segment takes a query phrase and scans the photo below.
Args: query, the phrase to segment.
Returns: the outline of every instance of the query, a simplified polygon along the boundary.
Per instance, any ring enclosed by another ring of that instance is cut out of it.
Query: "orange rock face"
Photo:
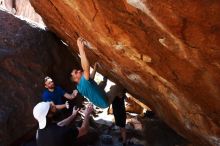
[[[180,134],[192,142],[201,145],[220,145],[220,14],[220,0],[196,0],[192,1],[186,0],[179,1],[171,0],[101,0],[81,1],[83,0],[30,0],[35,9],[43,18],[47,26],[59,36],[64,41],[72,47],[73,52],[77,53],[76,40],[79,35],[82,36],[89,41],[89,49],[86,50],[91,63],[98,61],[102,67],[99,71],[115,81],[124,85],[127,90],[140,100],[148,105],[162,119],[171,127]]]

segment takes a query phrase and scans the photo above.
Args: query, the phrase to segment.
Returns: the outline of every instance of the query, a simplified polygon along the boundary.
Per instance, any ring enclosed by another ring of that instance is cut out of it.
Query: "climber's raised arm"
[[[83,69],[84,73],[84,76],[86,80],[89,80],[90,74],[90,65],[88,60],[86,56],[85,49],[84,51],[85,46],[85,42],[86,42],[83,38],[79,37],[77,40],[77,43],[79,50],[81,61],[81,65]]]

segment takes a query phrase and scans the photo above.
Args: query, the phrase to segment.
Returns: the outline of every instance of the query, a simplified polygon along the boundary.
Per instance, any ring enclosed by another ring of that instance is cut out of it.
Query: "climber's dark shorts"
[[[115,124],[120,127],[123,128],[125,127],[126,121],[126,115],[125,106],[124,99],[126,96],[121,97],[123,98],[116,97],[112,103],[113,112],[115,120]]]

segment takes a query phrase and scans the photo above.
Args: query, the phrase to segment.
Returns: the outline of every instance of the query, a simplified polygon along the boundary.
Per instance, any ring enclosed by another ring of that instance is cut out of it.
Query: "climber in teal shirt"
[[[96,106],[100,107],[101,108],[107,108],[112,102],[116,96],[123,96],[123,90],[120,86],[116,85],[110,88],[110,91],[106,93],[104,90],[107,81],[106,77],[99,85],[94,81],[94,77],[97,69],[97,63],[95,63],[94,68],[92,73],[90,75],[90,65],[88,60],[86,56],[85,49],[84,51],[86,41],[82,38],[78,38],[77,41],[77,43],[79,50],[81,60],[81,64],[83,71],[81,70],[73,69],[73,71],[71,73],[71,79],[75,82],[77,83],[77,89],[81,95],[82,95],[88,98],[90,102],[91,102]]]

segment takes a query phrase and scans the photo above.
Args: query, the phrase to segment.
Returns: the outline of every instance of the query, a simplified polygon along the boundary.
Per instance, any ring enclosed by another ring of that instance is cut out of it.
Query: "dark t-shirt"
[[[77,128],[76,127],[70,128],[66,126],[61,127],[56,124],[49,124],[51,125],[47,125],[44,129],[38,129],[37,132],[37,146],[73,146],[77,138],[79,132]]]
[[[45,89],[42,96],[42,100],[46,102],[48,101],[52,101],[57,105],[64,104],[63,100],[62,102],[62,97],[64,96],[65,92],[61,87],[57,86],[56,86],[53,92],[51,92],[47,89]]]

